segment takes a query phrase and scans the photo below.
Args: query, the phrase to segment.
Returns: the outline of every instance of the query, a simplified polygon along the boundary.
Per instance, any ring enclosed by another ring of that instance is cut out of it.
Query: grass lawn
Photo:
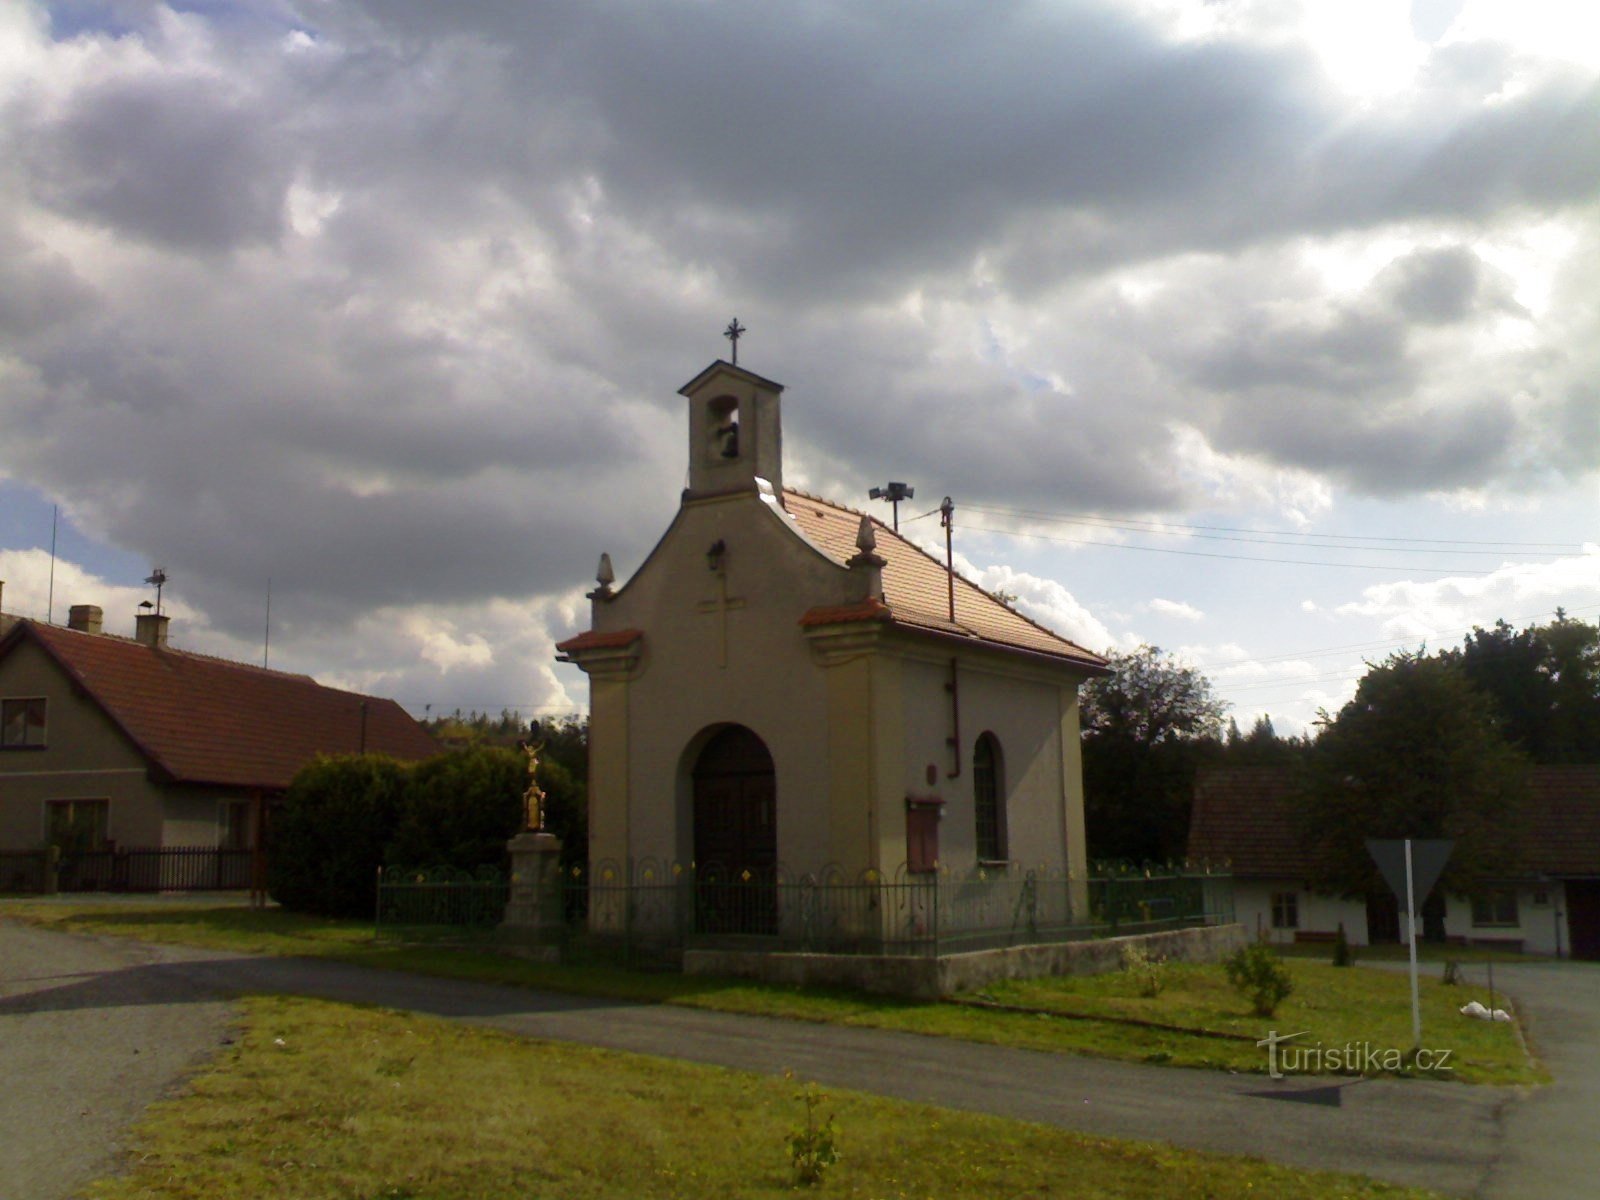
[[[301,1200],[518,1200],[543,1194],[574,1198],[795,1196],[787,1137],[805,1120],[797,1082],[593,1049],[533,1042],[407,1014],[276,996],[246,1000],[243,1027],[231,1045],[177,1097],[154,1106],[132,1136],[126,1174],[94,1184],[87,1195],[103,1200],[196,1200],[224,1195]],[[821,1196],[983,1198],[1006,1196],[1279,1198],[1420,1197],[1435,1195],[1344,1175],[1299,1171],[1252,1160],[1086,1136],[1015,1121],[839,1092],[826,1096],[817,1117],[833,1116],[841,1160],[826,1174]]]
[[[1220,967],[1169,966],[1170,987],[1153,999],[1140,998],[1122,974],[995,984],[976,996],[1037,1012],[1005,1012],[947,1003],[902,1001],[850,992],[791,988],[740,981],[595,967],[543,965],[471,948],[378,942],[367,923],[309,918],[272,909],[151,902],[87,903],[25,900],[0,902],[0,915],[67,930],[254,953],[327,957],[372,966],[630,1000],[888,1029],[1049,1051],[1187,1066],[1265,1072],[1267,1053],[1252,1043],[1269,1031],[1310,1033],[1295,1044],[1341,1045],[1353,1040],[1402,1049],[1411,1043],[1408,983],[1394,972],[1290,960],[1297,989],[1272,1019],[1250,1017],[1247,1004],[1225,984]],[[1443,986],[1423,980],[1425,1045],[1454,1051],[1449,1078],[1464,1082],[1533,1083],[1547,1078],[1526,1053],[1513,1026],[1472,1021],[1455,1011],[1469,999],[1488,1000],[1482,989]],[[1206,1036],[1201,1030],[1231,1034],[1233,1039]]]
[[[1216,965],[1172,964],[1163,967],[1166,988],[1156,997],[1142,997],[1124,973],[995,983],[975,995],[1005,1004],[1080,1017],[1121,1018],[1231,1036],[1209,1038],[1150,1029],[1152,1059],[1249,1071],[1261,1070],[1264,1051],[1253,1043],[1271,1029],[1283,1034],[1306,1032],[1293,1046],[1345,1047],[1355,1043],[1404,1050],[1413,1044],[1409,981],[1405,973],[1292,959],[1285,962],[1295,988],[1271,1018],[1256,1017]],[[1465,1082],[1508,1084],[1538,1082],[1547,1078],[1530,1060],[1514,1025],[1479,1021],[1462,1016],[1458,1009],[1472,999],[1488,1004],[1487,989],[1467,985],[1447,986],[1430,977],[1420,980],[1424,1046],[1452,1051],[1449,1076]]]

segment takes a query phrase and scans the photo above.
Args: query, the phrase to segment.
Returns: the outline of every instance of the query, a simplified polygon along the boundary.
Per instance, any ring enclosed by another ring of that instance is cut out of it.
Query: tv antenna
[[[155,613],[160,616],[162,612],[162,590],[169,577],[162,567],[156,567],[144,582],[155,587],[156,591]]]
[[[887,500],[893,507],[893,530],[898,533],[898,504],[903,500],[908,500],[914,498],[914,488],[902,482],[892,481],[881,487],[873,487],[869,492],[869,498]]]

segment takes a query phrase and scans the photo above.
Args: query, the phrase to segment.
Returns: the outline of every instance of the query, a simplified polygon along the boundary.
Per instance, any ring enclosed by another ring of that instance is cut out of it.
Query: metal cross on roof
[[[736,317],[730,321],[722,336],[729,339],[731,344],[732,364],[737,366],[737,346],[738,340],[746,331],[746,327],[742,326]]]

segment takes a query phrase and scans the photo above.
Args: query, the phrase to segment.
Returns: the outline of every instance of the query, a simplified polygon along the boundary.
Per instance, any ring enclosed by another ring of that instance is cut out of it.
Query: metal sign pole
[[[1412,844],[1410,838],[1404,842],[1406,883],[1406,907],[1407,911],[1411,993],[1414,1040],[1413,1050],[1421,1049],[1421,1025],[1419,995],[1417,947],[1417,934],[1412,861]]]

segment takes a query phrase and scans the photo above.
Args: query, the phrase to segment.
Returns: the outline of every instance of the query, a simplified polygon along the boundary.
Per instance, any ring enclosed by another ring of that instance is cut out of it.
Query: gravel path
[[[230,1006],[216,990],[152,967],[166,957],[162,948],[126,941],[109,942],[52,934],[8,922],[0,924],[0,1197],[4,1200],[65,1200],[87,1181],[114,1171],[125,1129],[143,1110],[221,1045],[230,1021]]]
[[[1594,1043],[1564,1044],[1595,1036],[1587,990],[1600,973],[1580,965],[1544,968],[1537,985],[1553,1015],[1539,1044],[1556,1068],[1578,1067],[1579,1078],[1539,1092],[1401,1080],[1284,1080],[1071,1057],[888,1032],[564,996],[309,960],[247,956],[42,932],[0,920],[0,1078],[30,1082],[0,1093],[0,1200],[51,1200],[107,1167],[125,1123],[225,1035],[227,995],[263,991],[377,1004],[473,1022],[529,1036],[681,1058],[772,1074],[788,1068],[827,1085],[1025,1119],[1096,1134],[1167,1141],[1192,1148],[1250,1154],[1297,1166],[1361,1172],[1462,1195],[1541,1197],[1590,1196],[1598,1158],[1591,1131],[1595,1080],[1581,1071],[1595,1056]]]

